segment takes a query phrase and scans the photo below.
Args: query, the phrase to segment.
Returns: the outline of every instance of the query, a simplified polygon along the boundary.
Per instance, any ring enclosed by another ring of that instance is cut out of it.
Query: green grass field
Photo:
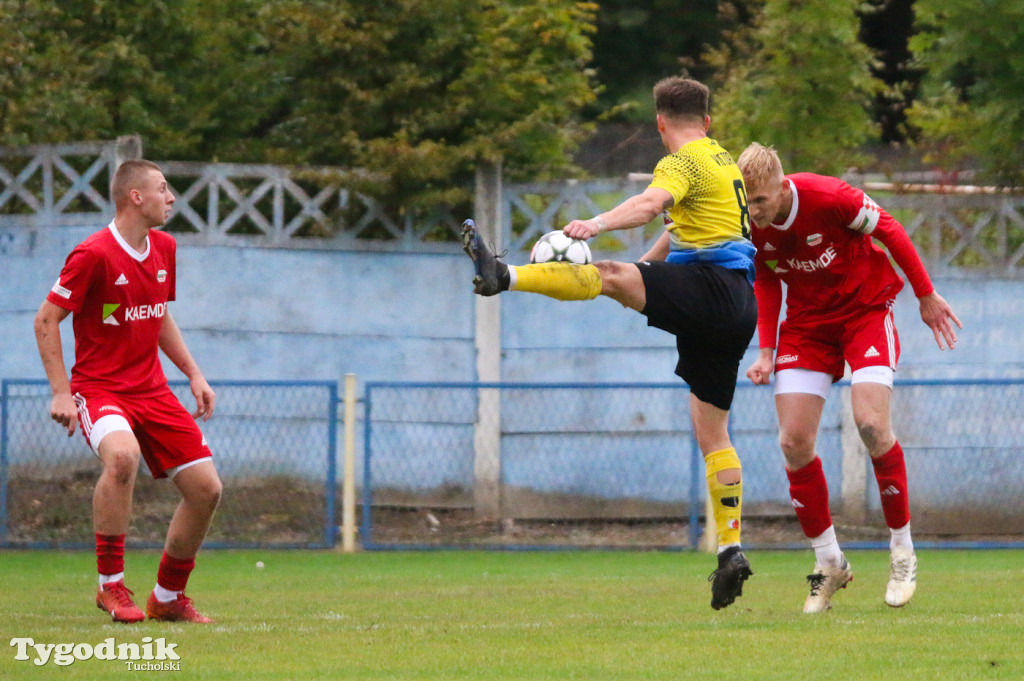
[[[89,552],[0,552],[0,629],[6,636],[0,655],[0,679],[123,679],[140,674],[189,679],[450,679],[457,680],[640,679],[739,681],[802,680],[893,680],[1024,679],[1024,551],[920,551],[919,590],[910,606],[896,611],[883,604],[888,554],[875,551],[849,551],[856,579],[836,596],[832,612],[814,617],[801,614],[806,576],[814,560],[810,551],[749,553],[755,573],[738,603],[718,613],[709,608],[711,555],[688,553],[633,552],[523,553],[449,552],[345,554],[303,551],[210,551],[203,554],[188,589],[200,610],[218,619],[209,626],[156,623],[114,625],[94,605],[94,559]],[[36,643],[141,643],[143,637],[166,638],[180,656],[180,671],[128,671],[124,662],[92,659],[61,667],[14,660],[16,649],[7,644],[14,637],[32,637]],[[129,550],[128,581],[142,605],[152,586],[159,554]]]

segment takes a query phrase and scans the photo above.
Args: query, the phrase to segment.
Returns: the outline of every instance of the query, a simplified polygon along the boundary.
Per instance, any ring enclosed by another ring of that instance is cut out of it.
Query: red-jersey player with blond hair
[[[93,513],[99,583],[95,604],[117,622],[136,622],[145,618],[202,623],[213,621],[199,613],[183,592],[223,490],[205,439],[194,418],[208,419],[214,411],[215,395],[192,357],[167,305],[176,298],[176,245],[171,235],[151,229],[165,224],[175,199],[159,167],[145,160],[131,160],[120,164],[111,182],[111,197],[115,205],[115,220],[71,250],[58,279],[35,317],[35,334],[52,393],[50,415],[73,436],[77,423],[103,467],[94,492]],[[134,484],[140,458],[144,458],[154,478],[171,477],[182,496],[169,527],[155,586],[142,613],[124,582],[125,537],[130,521]],[[187,376],[198,407],[191,416],[169,389],[159,358],[159,349]],[[73,313],[75,361],[69,381],[63,357],[59,323]]]
[[[883,514],[890,531],[890,575],[884,600],[893,608],[907,604],[915,592],[917,561],[911,536],[907,476],[903,451],[891,428],[890,399],[900,348],[891,308],[904,283],[885,254],[871,239],[881,241],[908,278],[920,305],[921,318],[932,330],[940,349],[956,346],[956,327],[963,327],[945,300],[934,290],[924,266],[903,227],[860,190],[839,179],[804,172],[785,176],[776,150],[754,142],[737,159],[745,181],[757,255],[755,259],[760,355],[746,374],[756,384],[768,384],[773,371],[782,450],[785,457],[792,502],[803,532],[810,540],[816,559],[803,612],[812,614],[830,609],[832,596],[852,579],[853,572],[838,543],[830,514],[827,483],[815,447],[818,426],[830,385],[844,376],[845,364],[850,364],[852,409],[857,428],[870,456],[880,493]],[[785,281],[786,318],[779,326]]]

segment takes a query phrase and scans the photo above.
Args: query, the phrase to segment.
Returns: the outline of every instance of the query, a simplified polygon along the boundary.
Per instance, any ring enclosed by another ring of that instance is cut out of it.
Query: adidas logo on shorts
[[[864,354],[864,358],[869,358],[878,357],[880,354],[874,346],[870,346]]]

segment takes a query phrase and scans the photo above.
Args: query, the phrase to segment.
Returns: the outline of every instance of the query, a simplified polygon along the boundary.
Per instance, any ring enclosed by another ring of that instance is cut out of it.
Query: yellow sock
[[[740,544],[740,524],[742,504],[742,481],[735,484],[724,484],[718,481],[717,472],[742,468],[736,450],[732,447],[710,453],[705,458],[707,483],[712,504],[718,536],[718,546]]]
[[[515,283],[512,290],[539,293],[560,300],[589,300],[597,297],[601,291],[601,277],[598,269],[593,264],[581,265],[562,262],[549,262],[519,266],[510,266],[515,272]]]

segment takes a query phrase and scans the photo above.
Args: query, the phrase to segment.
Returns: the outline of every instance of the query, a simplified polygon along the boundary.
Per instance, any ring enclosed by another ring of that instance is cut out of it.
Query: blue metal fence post
[[[372,398],[373,384],[368,382],[364,387],[364,478],[362,494],[363,500],[363,510],[360,533],[362,538],[362,544],[364,548],[373,548],[373,543],[371,533],[371,507],[372,487],[371,464],[371,435],[372,413]]]
[[[328,436],[327,459],[326,502],[324,540],[327,547],[332,548],[336,545],[337,533],[336,510],[337,475],[337,443],[338,409],[339,402],[337,384],[331,384],[327,387],[329,392],[328,407]]]

